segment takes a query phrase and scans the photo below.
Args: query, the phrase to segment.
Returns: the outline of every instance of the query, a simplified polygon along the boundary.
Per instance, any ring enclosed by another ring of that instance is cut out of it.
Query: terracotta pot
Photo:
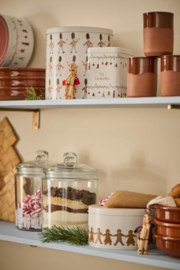
[[[149,57],[149,56],[154,57],[159,57],[165,54],[172,54],[173,52],[173,42],[174,36],[173,23],[174,15],[173,13],[165,12],[149,12],[143,14],[144,30],[143,29],[144,50],[144,54]]]
[[[26,87],[30,87],[32,86],[36,91],[39,96],[43,92],[45,92],[45,69],[37,68],[24,68],[14,67],[8,68],[4,67],[0,67],[0,100],[22,100],[26,97],[25,96]]]
[[[161,221],[175,223],[180,223],[180,208],[176,207],[169,207],[158,205],[154,205],[155,211],[155,218]]]
[[[158,248],[165,252],[167,255],[175,257],[180,258],[180,238],[175,238],[163,236],[156,234],[154,234],[154,235],[156,239],[156,244],[157,248]]]
[[[0,67],[0,79],[1,77],[6,78],[12,78],[17,77],[15,78],[24,77],[41,77],[45,78],[45,69],[41,68],[30,68],[12,67],[11,68],[5,67]]]
[[[127,79],[127,96],[130,97],[152,97],[156,96],[157,88],[157,59],[155,58],[137,57],[136,57],[129,58],[128,74]]]
[[[30,86],[35,87],[40,87],[44,88],[45,86],[45,78],[40,78],[40,79],[35,77],[29,78],[12,78],[14,79],[8,78],[2,78],[1,76],[0,81],[0,85],[1,89],[3,87],[25,87],[29,86],[30,88]]]
[[[161,95],[164,96],[180,96],[180,55],[165,55],[161,57]]]
[[[24,100],[25,98],[25,88],[23,87],[2,87],[4,88],[0,88],[0,100]],[[43,87],[35,87],[35,90],[38,95],[41,95],[43,92],[45,95],[45,87],[41,88]]]
[[[168,223],[160,221],[156,219],[153,221],[156,223],[157,227],[157,234],[164,236],[178,238],[180,238],[180,224],[172,223]]]

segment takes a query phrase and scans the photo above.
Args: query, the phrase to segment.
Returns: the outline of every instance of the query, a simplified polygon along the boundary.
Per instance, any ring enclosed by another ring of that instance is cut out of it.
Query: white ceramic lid
[[[88,51],[88,53],[118,53],[130,55],[132,56],[132,51],[128,49],[119,47],[102,47],[104,48],[96,47],[92,47],[94,48],[89,48]]]
[[[79,26],[75,27],[71,26],[67,26],[65,27],[57,28],[53,28],[47,29],[46,34],[58,33],[62,32],[60,33],[67,32],[80,32],[95,33],[99,33],[113,35],[113,31],[110,29],[103,28],[91,27]]]
[[[107,208],[103,206],[97,205],[98,204],[89,206],[88,211],[90,213],[101,215],[116,216],[142,216],[146,214],[147,214],[147,209],[129,208]]]

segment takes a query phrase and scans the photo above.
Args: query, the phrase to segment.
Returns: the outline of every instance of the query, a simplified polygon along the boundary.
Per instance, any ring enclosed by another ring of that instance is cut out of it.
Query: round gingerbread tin
[[[96,205],[90,205],[89,208],[88,231],[89,235],[89,245],[93,247],[110,249],[133,250],[137,250],[137,243],[138,239],[137,234],[133,231],[140,229],[142,225],[143,221],[143,217],[146,213],[146,209],[114,208],[106,208],[102,206]],[[153,237],[153,233],[155,226],[153,223],[154,215],[151,215],[152,223],[149,241],[149,246],[154,248],[155,242]]]

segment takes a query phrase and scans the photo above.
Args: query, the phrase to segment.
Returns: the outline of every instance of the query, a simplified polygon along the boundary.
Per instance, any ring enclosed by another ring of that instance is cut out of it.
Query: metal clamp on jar
[[[74,153],[65,153],[63,163],[44,169],[45,174],[45,178],[43,180],[43,227],[52,227],[53,225],[69,227],[71,228],[76,226],[81,227],[87,228],[88,220],[88,206],[96,203],[96,199],[98,183],[98,180],[95,176],[97,169],[92,168],[86,165],[78,163],[78,156]]]
[[[16,227],[19,229],[26,230],[41,231],[42,227],[42,179],[44,175],[43,168],[50,166],[52,166],[52,163],[49,163],[49,156],[47,151],[36,151],[36,160],[20,164],[16,166],[18,172],[17,173],[15,179],[15,189],[16,211]]]

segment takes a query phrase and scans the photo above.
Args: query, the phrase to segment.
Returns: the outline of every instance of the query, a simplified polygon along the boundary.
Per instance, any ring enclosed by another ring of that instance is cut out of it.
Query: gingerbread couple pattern
[[[106,229],[105,233],[102,232],[100,228],[99,229],[98,227],[96,232],[93,231],[93,227],[91,227],[88,232],[89,234],[89,242],[96,244],[107,245],[112,245],[116,246],[119,244],[123,246],[125,245],[127,246],[131,246],[129,245],[135,246],[136,242],[135,240],[137,236],[133,232],[133,230],[129,230],[127,235],[123,234],[121,229],[118,229],[116,234],[112,234],[109,229]],[[126,243],[125,242],[123,238],[127,238]],[[102,240],[102,237],[104,237],[104,240]]]

